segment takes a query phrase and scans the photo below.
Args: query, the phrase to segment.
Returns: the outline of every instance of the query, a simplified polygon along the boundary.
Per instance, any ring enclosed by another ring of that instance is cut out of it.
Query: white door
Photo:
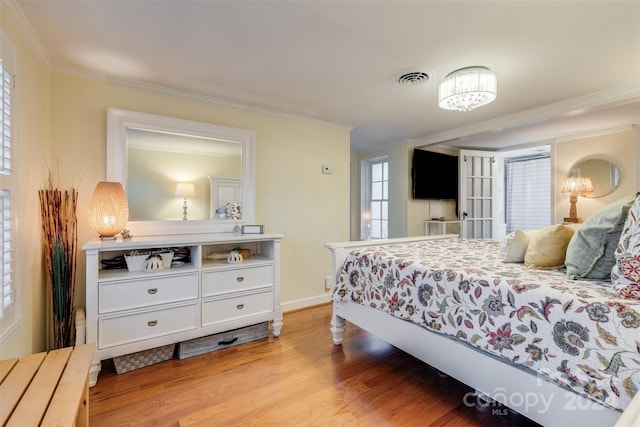
[[[459,156],[459,181],[460,185],[459,204],[460,217],[462,221],[461,234],[463,238],[493,239],[498,240],[504,237],[505,224],[502,192],[502,179],[503,159],[495,152],[468,150],[461,150]]]

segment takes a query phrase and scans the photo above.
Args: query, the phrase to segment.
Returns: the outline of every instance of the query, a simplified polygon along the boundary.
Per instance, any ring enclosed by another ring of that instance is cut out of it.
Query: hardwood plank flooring
[[[536,424],[502,407],[479,408],[464,403],[473,403],[469,388],[355,326],[347,324],[344,343],[339,347],[333,344],[329,330],[331,305],[323,305],[285,314],[281,337],[264,339],[182,360],[174,359],[120,375],[116,374],[112,363],[104,362],[96,385],[90,389],[90,425],[95,426],[326,426],[421,426],[440,427],[511,426],[532,427]]]

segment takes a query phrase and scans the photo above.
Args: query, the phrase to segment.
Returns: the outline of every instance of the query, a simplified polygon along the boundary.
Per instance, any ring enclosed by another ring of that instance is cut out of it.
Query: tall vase
[[[60,348],[72,345],[72,329],[74,308],[77,234],[77,219],[76,215],[77,193],[74,189],[64,192],[64,196],[60,190],[51,188],[51,182],[49,188],[39,192],[44,243],[45,262],[48,270],[48,286],[51,292],[51,312],[53,327],[53,348]]]

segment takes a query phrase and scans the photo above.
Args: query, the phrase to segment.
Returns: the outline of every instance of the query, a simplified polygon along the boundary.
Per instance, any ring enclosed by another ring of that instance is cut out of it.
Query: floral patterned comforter
[[[332,298],[336,301],[351,301],[386,312],[396,317],[416,323],[432,331],[455,337],[472,346],[534,371],[563,386],[614,409],[624,410],[635,394],[640,380],[640,301],[620,298],[607,282],[568,280],[564,270],[532,270],[522,264],[504,263],[500,259],[499,241],[447,239],[374,246],[354,250],[347,258],[339,274]]]

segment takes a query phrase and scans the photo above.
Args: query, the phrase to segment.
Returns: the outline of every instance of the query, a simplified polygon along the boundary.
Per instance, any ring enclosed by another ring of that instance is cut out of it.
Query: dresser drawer
[[[193,329],[198,328],[198,307],[196,302],[192,304],[155,310],[127,315],[98,319],[98,348],[101,349],[113,346],[120,345]]]
[[[263,265],[259,266],[214,270],[203,272],[203,296],[209,296],[232,291],[237,291],[250,289],[262,286],[273,286],[274,280],[273,265]]]
[[[228,298],[221,298],[209,300],[202,303],[202,308],[203,326],[229,321],[236,319],[260,314],[269,313],[274,311],[274,293],[271,289],[266,291],[258,292],[241,295]]]
[[[164,276],[160,276],[155,273],[149,273],[149,277],[131,280],[100,282],[99,287],[99,314],[108,313],[128,309],[144,307],[198,298],[198,272],[192,272],[187,274]]]

